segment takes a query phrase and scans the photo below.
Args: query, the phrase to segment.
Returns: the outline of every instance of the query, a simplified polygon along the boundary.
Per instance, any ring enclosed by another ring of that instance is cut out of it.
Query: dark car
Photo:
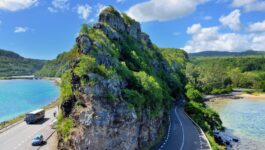
[[[38,146],[43,144],[44,143],[43,139],[43,135],[39,134],[40,135],[36,135],[33,139],[32,142],[32,146]]]

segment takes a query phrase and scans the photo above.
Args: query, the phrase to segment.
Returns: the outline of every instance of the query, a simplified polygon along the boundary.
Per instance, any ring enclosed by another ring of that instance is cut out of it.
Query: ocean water
[[[0,122],[2,122],[15,117],[19,115],[42,107],[50,103],[56,99],[59,95],[59,87],[49,80],[0,80]]]
[[[240,143],[238,147],[238,149],[260,150],[264,150],[265,144],[265,99],[263,100],[251,99],[240,99],[236,100],[216,100],[212,102],[207,102],[208,106],[209,106],[218,112],[223,122],[223,124],[227,129],[227,131],[236,136],[240,139]]]

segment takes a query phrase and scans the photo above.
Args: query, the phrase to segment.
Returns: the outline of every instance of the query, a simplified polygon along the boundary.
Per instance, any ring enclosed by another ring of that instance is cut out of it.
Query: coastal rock
[[[141,30],[140,23],[139,23],[135,21],[133,21],[129,26],[128,24],[127,30],[128,34],[136,39],[140,39],[141,37]]]
[[[80,51],[80,53],[87,54],[90,52],[91,46],[91,42],[89,38],[86,34],[82,34],[81,35],[80,34],[76,40],[77,44],[78,42],[78,48]]]
[[[142,32],[140,36],[141,36],[141,40],[148,46],[146,47],[152,47],[153,44],[152,43],[150,39],[149,35],[147,35],[147,34]]]
[[[98,53],[96,57],[96,60],[98,64],[103,64],[107,67],[112,67],[110,66],[115,67],[116,67],[118,63],[117,59],[113,59],[109,54],[105,53]]]
[[[109,149],[118,150],[134,150],[143,149],[158,137],[160,130],[163,126],[162,122],[164,117],[164,108],[162,105],[155,113],[155,117],[151,116],[150,109],[141,102],[146,100],[140,86],[132,88],[137,81],[132,73],[136,72],[133,68],[135,62],[140,64],[143,59],[131,60],[125,63],[124,60],[131,59],[128,54],[123,54],[122,50],[127,51],[131,48],[140,48],[134,51],[142,52],[143,48],[148,49],[146,45],[151,47],[152,43],[148,35],[141,32],[140,24],[132,19],[128,18],[127,23],[113,7],[108,7],[100,13],[99,22],[90,30],[97,34],[80,35],[77,39],[77,44],[80,55],[89,55],[96,61],[90,69],[85,67],[91,64],[82,64],[83,69],[80,77],[75,73],[77,68],[79,61],[77,58],[70,70],[72,75],[70,80],[73,93],[72,98],[66,99],[62,105],[62,110],[65,116],[69,116],[73,119],[74,125],[71,131],[67,142],[64,141],[63,136],[59,134],[59,149],[69,149],[82,150],[86,149],[101,150]],[[156,72],[161,71],[162,62],[157,58],[150,57],[147,64]],[[132,92],[128,94],[137,94],[132,96],[139,99],[130,99],[123,94],[125,90]],[[155,49],[151,49],[148,53],[143,53],[143,55],[156,54]],[[133,42],[126,42],[128,38]],[[93,35],[98,39],[92,39]],[[127,79],[129,75],[131,80]]]
[[[112,40],[116,40],[118,41],[122,40],[122,36],[116,31],[109,26],[104,24],[105,23],[98,22],[100,23],[96,23],[93,27],[96,29],[98,29],[104,32],[107,37]]]
[[[112,28],[116,30],[121,32],[125,32],[126,28],[125,24],[119,12],[117,11],[112,7],[109,7],[105,9],[100,13],[99,18],[99,22],[104,24],[105,23],[107,24]]]
[[[88,73],[89,80],[94,80],[99,81],[93,85],[86,85],[84,86],[84,90],[85,94],[93,94],[94,97],[99,97],[104,96],[102,95],[108,96],[108,94],[110,94],[114,96],[120,96],[121,94],[121,89],[122,89],[127,85],[116,75],[114,75],[108,79],[105,79],[105,78],[101,76],[96,74],[90,73],[89,75]]]

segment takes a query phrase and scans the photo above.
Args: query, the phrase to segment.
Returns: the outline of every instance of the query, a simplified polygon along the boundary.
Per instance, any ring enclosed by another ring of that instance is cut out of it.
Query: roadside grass
[[[64,118],[61,111],[59,111],[57,118],[56,129],[58,132],[58,134],[62,136],[64,140],[64,142],[67,142],[68,141],[70,137],[71,131],[74,125],[74,122],[72,118],[70,117]]]
[[[25,114],[21,114],[23,115],[20,115],[10,120],[2,122],[1,124],[0,122],[0,130],[11,125],[23,120],[25,116]]]
[[[23,115],[20,115],[12,119],[5,121],[1,123],[0,124],[0,130],[4,128],[14,124],[18,122],[23,120],[25,118],[25,114],[21,114]],[[59,98],[49,104],[43,107],[43,109],[47,110],[55,107],[59,105],[60,103]]]
[[[207,138],[210,143],[211,146],[213,150],[225,150],[225,147],[220,145],[216,143],[214,137],[208,133],[205,133]]]

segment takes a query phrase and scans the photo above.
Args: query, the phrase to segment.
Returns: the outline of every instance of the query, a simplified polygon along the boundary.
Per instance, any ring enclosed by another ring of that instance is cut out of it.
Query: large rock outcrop
[[[70,130],[61,130],[65,132],[59,132],[59,149],[68,149],[83,150],[87,149],[100,150],[131,150],[142,149],[147,146],[158,137],[160,131],[163,126],[163,119],[166,113],[172,99],[167,99],[172,91],[168,92],[162,88],[170,89],[164,80],[163,74],[170,74],[171,70],[170,67],[159,52],[153,45],[147,34],[141,32],[140,24],[126,15],[118,12],[112,7],[108,7],[99,15],[99,22],[94,25],[87,33],[80,34],[76,41],[79,55],[72,64],[70,71],[66,73],[63,83],[62,91],[68,94],[63,94],[63,101],[61,107],[63,118],[61,122],[66,118],[70,118],[74,123]]]

